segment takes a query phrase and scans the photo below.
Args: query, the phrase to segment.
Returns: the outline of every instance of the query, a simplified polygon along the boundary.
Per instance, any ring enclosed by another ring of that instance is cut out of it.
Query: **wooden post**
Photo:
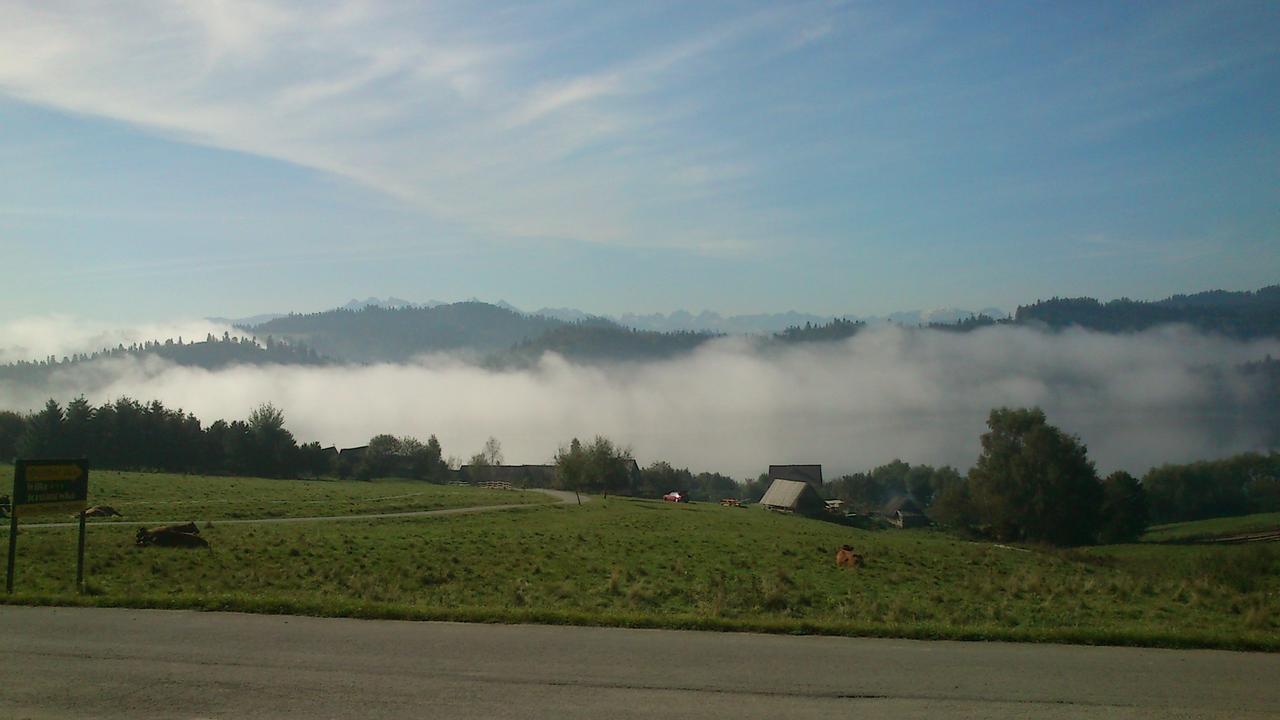
[[[12,593],[14,584],[14,571],[16,555],[16,545],[18,522],[16,509],[16,505],[11,499],[10,508],[11,519],[8,552],[6,579],[6,593]]]
[[[77,559],[76,588],[79,594],[84,594],[84,560],[85,550],[86,522],[85,511],[81,510],[79,514],[79,533]]]

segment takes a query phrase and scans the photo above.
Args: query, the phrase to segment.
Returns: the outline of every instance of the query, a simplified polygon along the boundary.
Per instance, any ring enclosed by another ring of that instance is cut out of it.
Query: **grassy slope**
[[[700,505],[684,506],[613,498],[577,506],[536,507],[475,516],[301,525],[213,526],[204,530],[214,552],[134,548],[128,526],[95,527],[89,536],[89,597],[73,595],[74,530],[30,529],[19,544],[19,593],[11,601],[211,608],[356,616],[709,628],[942,638],[974,638],[1280,650],[1276,556],[1271,548],[1132,545],[1064,552],[1014,549],[962,541],[933,531],[863,531],[751,509]],[[854,573],[833,567],[834,550],[847,542],[866,555],[868,566]]]
[[[1151,527],[1141,540],[1145,542],[1163,542],[1239,534],[1251,532],[1280,529],[1280,513],[1261,513],[1246,516],[1215,518],[1204,520],[1169,524]]]
[[[90,471],[89,505],[107,504],[122,513],[125,518],[94,518],[91,523],[123,523],[134,525],[168,521],[344,515],[426,510],[488,505],[553,502],[544,494],[437,485],[411,480],[382,480],[375,482],[335,481],[314,481],[102,471]],[[0,468],[0,494],[8,494],[12,484],[12,466]],[[72,519],[67,515],[32,518],[32,522],[58,522]]]

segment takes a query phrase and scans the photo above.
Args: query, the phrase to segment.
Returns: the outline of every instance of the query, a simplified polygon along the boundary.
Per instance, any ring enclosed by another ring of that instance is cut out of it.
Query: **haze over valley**
[[[125,396],[183,409],[205,420],[242,418],[264,401],[278,406],[299,439],[344,447],[364,444],[373,433],[439,437],[449,454],[467,456],[494,435],[514,463],[545,463],[568,438],[603,434],[631,447],[637,458],[751,477],[773,461],[819,461],[836,472],[863,470],[896,459],[968,468],[987,413],[993,407],[1039,406],[1064,429],[1081,437],[1102,470],[1123,469],[1138,473],[1162,463],[1207,459],[1271,447],[1277,442],[1277,356],[1277,287],[1251,293],[1207,293],[1149,303],[1057,301],[1024,305],[1008,319],[974,315],[961,322],[918,326],[836,320],[777,333],[723,334],[637,330],[592,315],[573,323],[484,303],[377,306],[278,317],[253,327],[198,321],[119,329],[61,319],[52,327],[31,320],[7,323],[5,357],[56,341],[67,362],[13,364],[0,368],[0,407],[35,411],[50,397],[65,401],[82,394],[95,405]],[[156,337],[130,349],[149,333],[181,333],[181,337]],[[111,351],[91,357],[95,344]]]

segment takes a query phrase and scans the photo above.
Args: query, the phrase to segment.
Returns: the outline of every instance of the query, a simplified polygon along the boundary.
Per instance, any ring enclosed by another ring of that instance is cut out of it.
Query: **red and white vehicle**
[[[686,498],[679,492],[674,491],[666,494],[662,498],[664,501],[680,503],[681,502],[687,502]]]

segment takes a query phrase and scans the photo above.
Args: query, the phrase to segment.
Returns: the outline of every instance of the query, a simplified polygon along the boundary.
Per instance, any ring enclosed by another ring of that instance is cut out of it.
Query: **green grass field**
[[[277,525],[206,525],[202,530],[213,551],[134,547],[131,525],[97,525],[89,531],[86,597],[74,594],[75,529],[30,527],[20,538],[17,592],[9,602],[199,608],[369,617],[563,623],[966,639],[988,639],[1280,650],[1280,555],[1273,546],[1204,547],[1142,544],[1063,551],[968,542],[936,531],[864,531],[755,509],[598,498],[582,506],[542,505],[477,515]],[[834,567],[834,550],[847,542],[867,557],[867,566],[855,572]]]
[[[1251,515],[1219,518],[1154,526],[1149,529],[1142,539],[1143,542],[1162,542],[1181,541],[1270,530],[1280,529],[1280,513],[1261,513]]]
[[[380,480],[375,482],[295,480],[102,471],[90,472],[89,505],[109,505],[123,514],[124,518],[93,518],[90,523],[124,523],[132,525],[177,521],[373,514],[489,505],[554,502],[547,494],[437,485],[411,480]],[[0,470],[0,494],[7,494],[12,485],[12,466]],[[70,521],[70,513],[40,519],[44,522]]]

